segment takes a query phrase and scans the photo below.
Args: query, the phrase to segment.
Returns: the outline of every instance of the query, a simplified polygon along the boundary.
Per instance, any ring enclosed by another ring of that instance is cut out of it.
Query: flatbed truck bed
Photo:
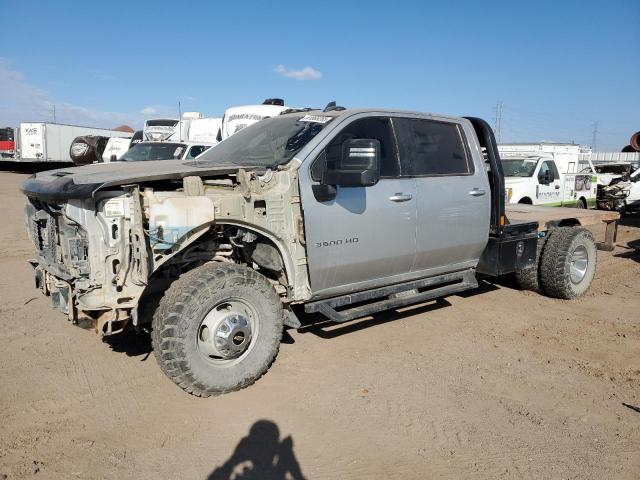
[[[507,204],[505,208],[507,217],[510,221],[519,222],[537,222],[539,226],[539,232],[546,232],[555,228],[566,226],[579,226],[586,227],[599,225],[604,223],[606,226],[604,242],[596,243],[599,250],[612,251],[615,245],[617,230],[617,222],[620,217],[618,212],[612,211],[559,207],[550,207],[522,204]]]

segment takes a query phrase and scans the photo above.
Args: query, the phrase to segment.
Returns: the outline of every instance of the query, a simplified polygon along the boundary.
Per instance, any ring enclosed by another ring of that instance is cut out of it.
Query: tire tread
[[[573,299],[579,296],[570,286],[565,267],[574,240],[579,236],[583,236],[593,243],[595,249],[595,242],[592,233],[584,228],[574,227],[559,227],[551,232],[542,256],[540,267],[540,278],[542,287],[545,293],[551,297],[563,299]],[[595,266],[596,258],[594,258],[594,270]]]
[[[167,290],[153,316],[151,337],[155,358],[162,372],[185,391],[196,396],[205,397],[227,393],[244,388],[252,384],[268,371],[277,356],[279,345],[278,341],[270,361],[256,374],[251,372],[240,375],[234,384],[225,386],[206,386],[195,378],[185,351],[186,340],[180,336],[180,332],[188,323],[193,321],[190,308],[197,293],[206,290],[213,292],[226,287],[231,283],[252,287],[258,293],[266,298],[271,306],[271,312],[263,312],[277,319],[282,319],[282,307],[279,297],[267,279],[256,271],[241,265],[215,263],[211,262],[194,269],[180,276]],[[282,334],[283,326],[282,321],[266,322],[267,327],[274,329],[270,333],[280,339]]]

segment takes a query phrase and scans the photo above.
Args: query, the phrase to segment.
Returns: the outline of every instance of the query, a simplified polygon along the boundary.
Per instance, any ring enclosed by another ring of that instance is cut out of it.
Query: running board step
[[[478,287],[474,269],[469,269],[463,271],[394,285],[309,303],[305,305],[305,313],[320,313],[333,322],[340,323],[363,317],[385,310],[423,302]],[[384,297],[388,298],[339,311],[335,308],[351,304],[364,302]],[[421,292],[417,290],[430,287],[435,287]]]

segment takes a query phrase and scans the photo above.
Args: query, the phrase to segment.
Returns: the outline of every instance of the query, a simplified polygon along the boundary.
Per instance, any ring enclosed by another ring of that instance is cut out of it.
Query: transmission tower
[[[494,129],[497,141],[498,144],[501,140],[501,130],[502,116],[503,102],[499,100],[496,105],[496,112],[495,116]]]
[[[597,139],[599,132],[598,128],[599,126],[599,121],[595,121],[592,125],[593,128],[592,133],[592,151],[597,151]]]

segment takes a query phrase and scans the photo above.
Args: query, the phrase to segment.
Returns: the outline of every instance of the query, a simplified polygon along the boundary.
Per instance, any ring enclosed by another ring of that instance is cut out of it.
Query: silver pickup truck
[[[607,222],[606,240],[600,247],[611,249],[615,238],[617,214],[570,209],[523,206],[506,211],[503,171],[492,131],[484,120],[389,110],[348,110],[332,105],[323,110],[294,111],[256,123],[209,150],[193,162],[173,161],[102,164],[38,173],[25,182],[27,227],[37,252],[34,261],[36,284],[72,322],[105,335],[150,328],[155,356],[164,373],[187,392],[203,397],[233,391],[250,385],[268,370],[277,354],[284,326],[300,327],[296,311],[317,312],[336,322],[350,321],[377,312],[476,288],[478,275],[499,275],[515,272],[523,287],[561,298],[578,298],[589,288],[596,268],[596,244],[591,233],[579,225]]]

